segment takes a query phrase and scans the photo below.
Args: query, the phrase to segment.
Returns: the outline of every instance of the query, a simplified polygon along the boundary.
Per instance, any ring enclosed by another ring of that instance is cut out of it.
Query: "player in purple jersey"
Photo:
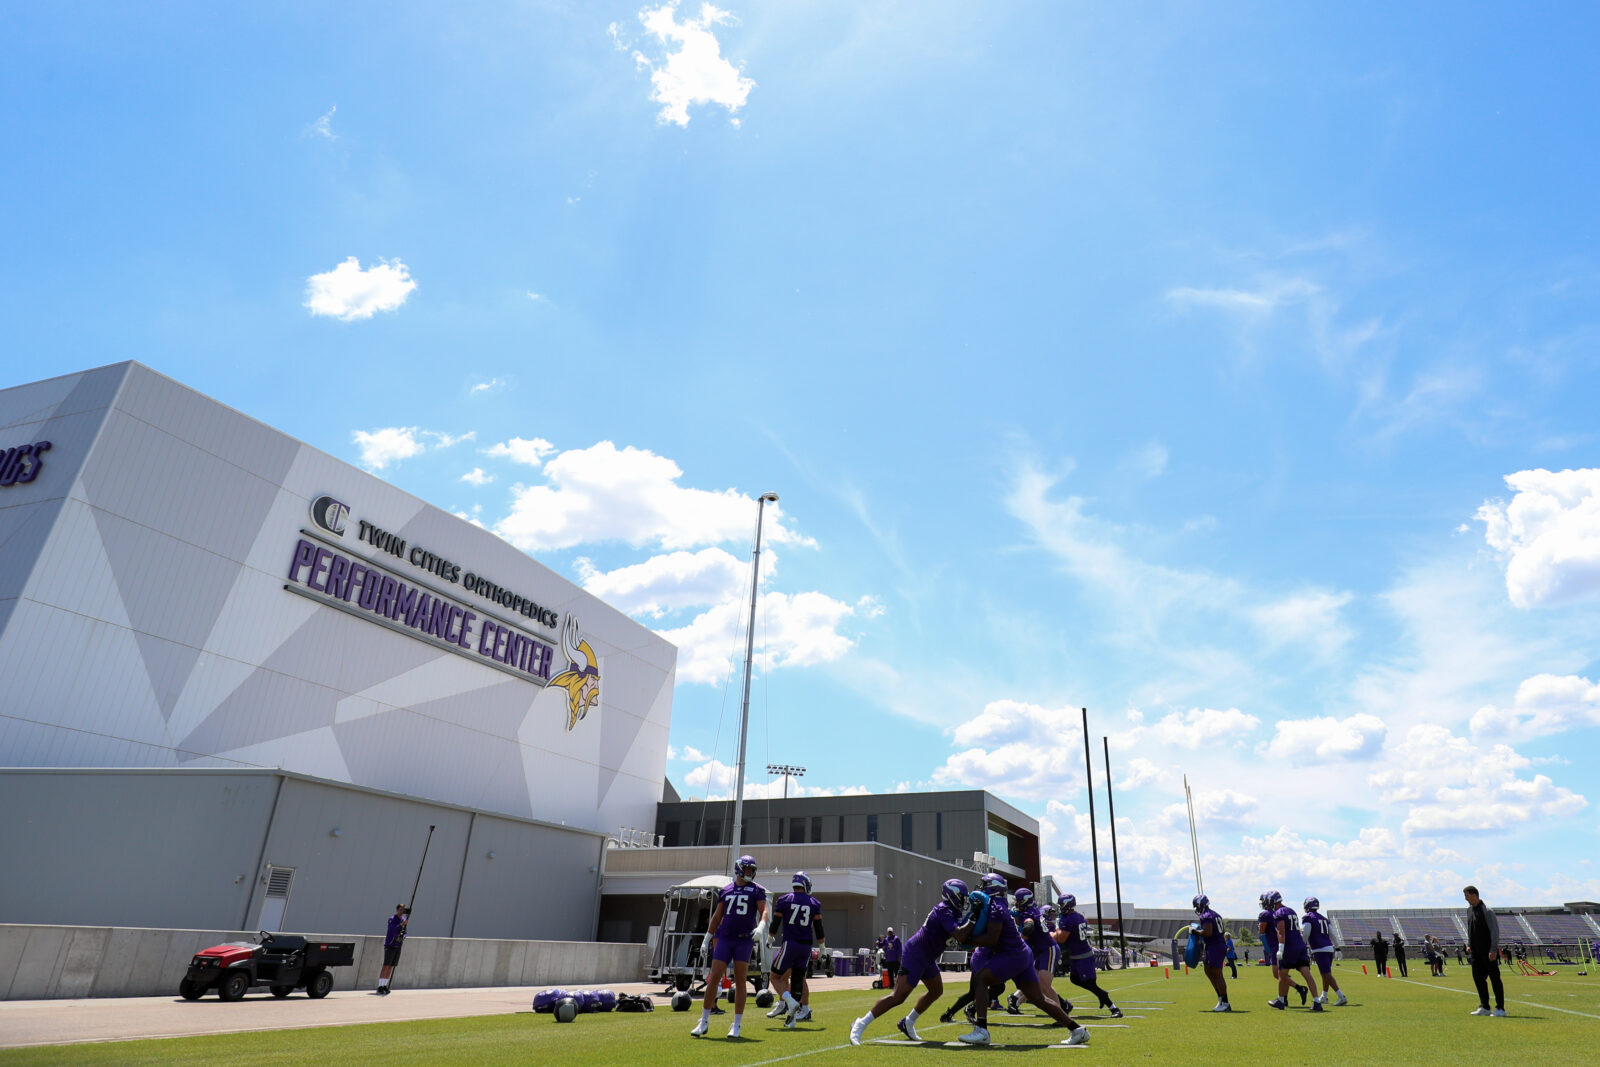
[[[1053,988],[1054,968],[1057,947],[1048,924],[1032,890],[1025,886],[1016,891],[1013,897],[1012,915],[1034,960],[1034,967],[1042,993],[1048,998],[1061,1003]],[[1007,998],[1006,1009],[1010,1014],[1021,1014],[1020,1005],[1023,995],[1019,989]]]
[[[825,944],[820,901],[810,894],[811,880],[802,870],[793,876],[791,893],[779,897],[772,910],[769,934],[782,937],[782,946],[771,966],[773,989],[778,993],[779,1001],[768,1014],[769,1019],[786,1013],[785,1028],[792,1028],[810,1013],[806,1009],[807,988],[806,982],[813,946]]]
[[[1061,900],[1062,913],[1052,939],[1061,946],[1067,957],[1069,981],[1095,995],[1100,1008],[1109,1010],[1112,1017],[1121,1018],[1123,1013],[1114,1003],[1108,993],[1098,984],[1094,951],[1089,939],[1089,925],[1085,917],[1076,910],[1076,897],[1068,893]],[[1070,1011],[1070,1003],[1064,1005]]]
[[[702,947],[701,956],[712,960],[710,973],[706,983],[701,1019],[691,1031],[691,1036],[700,1037],[707,1033],[710,1018],[723,977],[732,965],[734,997],[734,1017],[729,1033],[730,1038],[739,1038],[747,991],[747,972],[754,944],[754,932],[763,922],[767,909],[766,890],[754,881],[757,865],[753,857],[743,854],[736,863],[734,881],[719,891],[717,905],[711,917]]]
[[[1320,913],[1320,901],[1315,897],[1307,897],[1303,904],[1304,912],[1301,924],[1302,935],[1316,964],[1323,983],[1321,1001],[1326,1006],[1330,990],[1338,995],[1337,1005],[1344,1006],[1349,1003],[1332,972],[1335,954],[1330,920]]]
[[[971,941],[976,947],[972,957],[970,988],[976,1007],[973,1030],[958,1039],[966,1044],[987,1045],[990,1041],[987,1021],[990,999],[985,995],[991,986],[1012,980],[1029,1000],[1071,1031],[1064,1044],[1075,1045],[1088,1043],[1088,1031],[1071,1018],[1057,1001],[1046,997],[1039,986],[1032,954],[1024,941],[1005,899],[1006,881],[1000,875],[990,874],[984,877],[984,891],[972,894],[969,904],[969,914],[973,927]]]
[[[1283,903],[1281,893],[1274,891],[1268,895],[1268,903],[1273,909],[1273,917],[1279,942],[1278,957],[1279,988],[1277,997],[1268,1005],[1282,1011],[1287,1007],[1287,993],[1291,983],[1290,974],[1298,969],[1307,984],[1312,995],[1311,1012],[1322,1012],[1322,999],[1317,994],[1317,986],[1311,974],[1309,952],[1295,913]]]
[[[919,983],[927,987],[909,1013],[896,1025],[910,1041],[920,1041],[915,1029],[916,1019],[938,1001],[943,992],[942,975],[938,966],[939,958],[951,940],[966,944],[971,935],[972,925],[964,921],[970,895],[966,882],[951,878],[942,884],[940,900],[929,913],[924,922],[903,944],[902,965],[891,992],[877,1001],[867,1014],[853,1021],[849,1037],[852,1045],[859,1045],[863,1034],[872,1021],[902,1003]]]
[[[1263,957],[1270,968],[1274,983],[1279,982],[1278,950],[1279,944],[1276,921],[1273,912],[1274,906],[1270,903],[1271,891],[1260,895],[1261,910],[1258,917],[1259,927],[1263,943]],[[1295,982],[1291,976],[1291,986],[1298,992],[1302,1006],[1307,1002],[1308,991],[1306,987]]]
[[[1221,916],[1210,908],[1208,897],[1202,894],[1194,897],[1191,904],[1198,918],[1190,927],[1202,938],[1204,945],[1203,969],[1219,998],[1212,1012],[1231,1012],[1226,980],[1223,974],[1226,951],[1226,937]]]

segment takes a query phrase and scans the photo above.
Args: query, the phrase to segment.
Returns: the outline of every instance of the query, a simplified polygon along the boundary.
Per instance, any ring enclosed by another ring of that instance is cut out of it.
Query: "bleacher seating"
[[[1421,942],[1425,936],[1431,934],[1442,944],[1452,945],[1463,942],[1464,938],[1455,923],[1448,915],[1432,916],[1413,916],[1402,917],[1400,921],[1409,942]]]
[[[1389,917],[1353,916],[1336,912],[1331,915],[1337,919],[1345,944],[1364,944],[1371,941],[1374,932],[1380,932],[1386,939],[1392,937],[1395,932]]]
[[[1580,939],[1592,940],[1600,937],[1582,917],[1569,914],[1524,914],[1523,916],[1533,928],[1541,942],[1573,942]],[[1501,919],[1501,940],[1509,938],[1515,940],[1516,936],[1507,934],[1507,917]]]

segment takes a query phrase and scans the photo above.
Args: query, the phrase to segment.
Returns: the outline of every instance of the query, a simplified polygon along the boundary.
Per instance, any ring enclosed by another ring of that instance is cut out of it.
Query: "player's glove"
[[[708,932],[704,937],[701,944],[701,955],[702,961],[709,962],[711,955],[713,936]]]

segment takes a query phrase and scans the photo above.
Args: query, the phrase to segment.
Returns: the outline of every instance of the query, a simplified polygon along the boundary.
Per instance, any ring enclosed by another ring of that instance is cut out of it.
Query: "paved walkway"
[[[335,992],[317,1002],[299,993],[278,1000],[263,988],[234,1003],[222,1002],[212,994],[192,1003],[172,997],[0,1001],[0,1048],[237,1033],[256,1031],[528,1012],[538,987],[476,987],[428,990],[402,990],[381,998],[368,991]],[[871,978],[814,978],[810,984],[815,991],[869,988]],[[659,995],[662,987],[654,982],[606,986],[619,992]],[[658,1011],[666,1005],[665,997],[656,996]]]

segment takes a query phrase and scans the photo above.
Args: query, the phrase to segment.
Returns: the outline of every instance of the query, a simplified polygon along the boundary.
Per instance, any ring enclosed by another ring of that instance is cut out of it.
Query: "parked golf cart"
[[[252,986],[267,986],[275,997],[286,997],[296,989],[303,989],[313,999],[324,998],[331,990],[335,980],[327,968],[353,965],[355,942],[309,942],[302,936],[261,931],[259,943],[232,942],[206,948],[193,957],[185,977],[179,984],[179,993],[185,1000],[197,1000],[214,987],[221,1000],[238,1001]]]

